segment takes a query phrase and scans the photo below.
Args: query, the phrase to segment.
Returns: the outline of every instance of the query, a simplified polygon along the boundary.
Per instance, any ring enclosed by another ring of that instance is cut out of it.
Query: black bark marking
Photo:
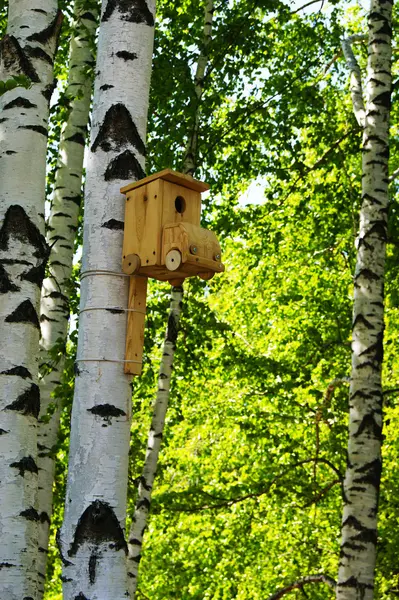
[[[39,519],[41,523],[45,523],[46,521],[49,525],[51,524],[51,520],[48,514],[44,511],[43,510],[40,514]]]
[[[0,55],[3,61],[4,67],[7,72],[23,74],[33,82],[37,84],[40,80],[36,71],[31,62],[24,52],[16,38],[10,35],[5,35],[0,42]]]
[[[382,363],[383,359],[383,354],[384,350],[383,345],[383,332],[378,332],[376,342],[360,353],[359,356],[367,355],[371,357],[370,358],[378,363]]]
[[[145,173],[143,169],[133,153],[127,150],[110,162],[105,172],[104,177],[106,181],[134,179],[139,180],[145,177]]]
[[[12,313],[5,318],[5,322],[22,323],[29,323],[39,330],[40,330],[40,325],[38,317],[36,312],[30,300],[26,300],[19,305]]]
[[[6,151],[6,155],[13,155],[18,153],[16,151],[8,150]]]
[[[108,0],[108,3],[102,17],[103,22],[108,20],[116,8],[122,16],[122,20],[139,24],[143,23],[149,26],[154,26],[154,18],[149,10],[145,0]]]
[[[61,575],[60,578],[61,582],[65,583],[73,581],[73,579],[71,578],[69,578],[63,575]]]
[[[18,129],[22,129],[31,130],[36,132],[46,137],[46,139],[48,135],[48,131],[45,127],[37,125],[27,125],[25,126],[22,125],[18,126]]]
[[[106,311],[111,313],[112,314],[123,314],[125,312],[124,309],[112,308],[107,308]]]
[[[352,325],[352,329],[354,329],[356,326],[357,325],[361,323],[362,324],[369,330],[373,330],[375,328],[374,327],[362,314],[358,314],[355,318]]]
[[[19,395],[17,399],[12,403],[4,407],[8,410],[13,410],[21,413],[26,416],[32,416],[37,419],[39,414],[40,408],[40,389],[36,384],[32,384],[26,391]]]
[[[21,97],[17,97],[17,98],[13,100],[4,106],[3,110],[8,110],[16,107],[27,108],[25,109],[32,108],[37,108],[37,105],[32,103],[28,99]]]
[[[375,97],[372,101],[372,103],[381,106],[389,110],[391,106],[391,92],[389,91],[385,91]]]
[[[25,379],[28,378],[32,378],[31,374],[28,369],[22,366],[17,366],[5,371],[1,372],[0,374],[8,375],[19,376]]]
[[[83,19],[86,20],[94,22],[97,22],[97,20],[95,16],[90,12],[86,12],[81,15],[80,19],[83,20]]]
[[[100,557],[97,553],[92,553],[89,560],[89,580],[92,585],[95,583],[96,575],[96,571],[97,561]]]
[[[103,419],[109,424],[111,424],[111,419],[121,417],[127,415],[123,410],[119,409],[113,405],[107,404],[101,404],[93,407],[91,409],[87,409],[87,411]]]
[[[364,433],[369,437],[373,437],[378,440],[382,441],[382,427],[378,424],[376,422],[373,414],[366,414],[363,418],[356,433],[355,432],[354,437],[358,437]]]
[[[4,267],[0,264],[0,294],[19,291],[20,288],[13,283],[11,281]]]
[[[12,563],[3,562],[1,563],[0,564],[0,571],[3,568],[13,568],[17,565],[10,564]]]
[[[18,205],[12,205],[7,209],[3,223],[0,232],[0,250],[8,250],[10,238],[15,238],[22,242],[32,245],[35,249],[33,256],[47,261],[48,253],[48,247],[44,237],[34,223],[30,219],[23,208]]]
[[[29,57],[36,59],[42,60],[46,62],[51,65],[53,64],[53,60],[51,56],[41,48],[27,45],[24,48],[24,50]]]
[[[353,479],[354,483],[359,484],[369,484],[375,487],[378,492],[380,485],[381,474],[382,468],[382,464],[380,458],[373,461],[356,470],[356,474],[363,474],[360,476]]]
[[[114,87],[114,86],[109,84],[105,84],[101,86],[100,85],[100,90],[105,91],[109,89],[115,88]]]
[[[52,95],[56,86],[56,82],[54,79],[54,81],[46,86],[42,92],[43,97],[44,96],[48,103],[50,102]]]
[[[134,545],[141,546],[141,541],[137,539],[132,538],[134,539],[129,539],[129,543],[130,545]]]
[[[124,550],[127,554],[127,545],[123,535],[123,531],[112,508],[108,503],[97,500],[88,506],[79,519],[75,530],[74,539],[68,552],[68,556],[75,556],[80,546],[86,543],[92,544],[96,547],[111,542],[109,547],[116,550]]]
[[[118,151],[127,145],[131,145],[137,149],[139,153],[144,156],[146,152],[145,145],[138,132],[135,124],[127,108],[122,103],[118,103],[111,106],[105,115],[104,119],[91,149],[94,153],[99,148],[106,152],[113,150]]]
[[[165,336],[166,341],[171,343],[174,345],[176,344],[179,328],[176,318],[173,314],[170,314],[168,318],[168,322],[166,334],[166,338]]]
[[[53,215],[53,218],[58,217],[71,218],[71,215],[70,215],[66,213],[60,212],[58,212]]]
[[[33,267],[29,270],[21,275],[21,280],[26,280],[37,285],[41,289],[43,281],[45,276],[46,266],[46,260],[39,265],[40,266]]]
[[[25,518],[31,521],[38,522],[39,520],[39,515],[37,511],[32,506],[28,509],[23,511],[18,515]]]
[[[136,505],[136,510],[138,510],[143,507],[148,511],[150,510],[151,503],[149,499],[147,498],[143,498],[143,499],[138,501]]]
[[[380,279],[379,275],[376,274],[369,269],[365,268],[363,269],[362,269],[355,275],[355,279],[359,279],[357,278],[362,277],[370,281],[376,281]]]
[[[0,428],[0,436],[8,433],[10,432],[5,430],[1,428]]]
[[[27,38],[30,41],[34,41],[38,42],[42,44],[46,44],[51,38],[55,36],[57,37],[61,26],[63,16],[62,15],[62,11],[58,10],[53,20],[46,28],[39,32],[33,34]]]
[[[32,456],[28,456],[23,458],[19,461],[11,464],[10,467],[18,469],[21,476],[24,477],[26,472],[38,474],[38,468]]]
[[[75,134],[65,139],[67,140],[65,141],[74,142],[80,145],[85,146],[85,136],[81,133],[76,132]]]
[[[79,208],[81,204],[81,195],[79,194],[80,195],[70,196],[65,196],[64,195],[63,200],[74,202]]]
[[[364,584],[359,582],[358,579],[353,576],[352,575],[349,579],[343,582],[336,584],[340,587],[354,588],[360,591],[361,593],[361,598],[364,597],[364,591],[367,589],[374,589],[374,586],[370,584]]]
[[[116,56],[126,61],[130,60],[134,60],[138,58],[138,55],[135,53],[130,52],[126,51],[118,51],[116,54]]]
[[[124,223],[121,221],[116,220],[114,219],[110,219],[110,220],[106,222],[100,227],[105,228],[112,230],[123,230],[124,228]]]
[[[75,596],[74,600],[90,600],[81,592],[76,596]],[[71,564],[70,562],[69,564]]]

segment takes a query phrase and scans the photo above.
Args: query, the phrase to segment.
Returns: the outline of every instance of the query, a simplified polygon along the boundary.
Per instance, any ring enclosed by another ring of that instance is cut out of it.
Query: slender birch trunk
[[[64,599],[85,598],[107,600],[123,600],[128,596],[126,559],[127,547],[124,535],[126,508],[131,407],[130,377],[124,374],[123,366],[125,347],[128,280],[121,271],[124,207],[124,198],[119,191],[121,186],[144,176],[145,142],[153,42],[155,0],[103,0],[99,37],[92,122],[91,143],[86,173],[83,259],[81,286],[81,300],[76,383],[72,417],[69,467],[64,521],[59,539],[64,566]]]
[[[173,362],[178,332],[183,293],[183,287],[172,287],[170,309],[158,379],[158,389],[154,403],[152,419],[147,446],[147,450],[143,469],[139,484],[138,495],[128,542],[129,554],[128,572],[130,597],[134,600],[137,588],[138,572],[141,555],[143,537],[147,522],[151,501],[151,494],[156,473],[166,414],[168,405]]]
[[[193,176],[197,166],[198,152],[197,154],[198,140],[201,112],[201,102],[204,90],[205,79],[206,71],[209,59],[209,48],[212,38],[212,27],[214,8],[214,0],[206,0],[202,47],[197,63],[197,67],[194,80],[196,100],[195,105],[194,118],[191,131],[188,136],[188,140],[183,163],[183,173]]]
[[[0,96],[0,361],[0,528],[1,534],[0,557],[0,597],[9,600],[36,597],[37,579],[37,531],[39,516],[36,509],[38,468],[37,463],[37,421],[40,405],[38,378],[39,321],[38,314],[41,287],[49,251],[44,236],[44,211],[47,129],[49,102],[53,87],[53,60],[62,18],[57,9],[57,0],[10,0],[7,33],[0,43],[0,80],[6,80],[16,75],[24,75],[33,83],[29,89],[18,87]]]
[[[50,522],[52,511],[52,490],[55,467],[55,460],[52,452],[57,441],[61,408],[54,394],[55,388],[60,385],[64,364],[63,355],[57,363],[47,354],[58,342],[66,343],[69,313],[68,292],[73,260],[74,244],[80,207],[84,152],[93,83],[95,35],[99,17],[99,5],[88,4],[86,0],[75,0],[73,33],[70,41],[69,74],[65,95],[69,102],[69,114],[61,133],[53,199],[48,224],[47,242],[51,248],[48,264],[49,275],[43,282],[41,302],[41,349],[40,362],[46,364],[46,373],[40,381],[41,402],[38,435],[38,511],[40,515],[38,540],[39,539],[38,581],[40,598],[44,590]],[[47,416],[51,404],[55,404],[51,416]]]
[[[348,461],[344,485],[344,498],[341,552],[336,598],[340,600],[371,600],[374,596],[374,573],[376,556],[378,500],[381,470],[382,412],[382,396],[381,373],[383,357],[385,248],[387,239],[388,193],[389,124],[391,88],[391,70],[392,2],[383,0],[372,0],[368,20],[369,28],[366,103],[364,114],[363,152],[362,167],[362,204],[360,214],[360,227],[357,247],[358,251],[354,280],[354,297],[352,363],[350,394]],[[361,96],[358,92],[353,106],[357,114],[362,116],[359,100]]]
[[[150,509],[153,484],[155,479],[167,408],[169,402],[170,384],[177,338],[183,294],[183,287],[171,287],[170,310],[158,380],[158,391],[154,401],[153,414],[147,445],[147,450],[139,486],[133,518],[128,540],[129,562],[128,571],[130,596],[134,600],[137,589],[139,564],[141,559],[144,533],[146,528]],[[196,72],[194,80],[196,96],[192,128],[189,134],[183,164],[183,173],[193,176],[197,166],[198,151],[197,153],[202,98],[206,71],[209,59],[209,47],[211,40],[214,5],[213,0],[207,0],[205,6],[204,24],[202,46],[198,60]]]

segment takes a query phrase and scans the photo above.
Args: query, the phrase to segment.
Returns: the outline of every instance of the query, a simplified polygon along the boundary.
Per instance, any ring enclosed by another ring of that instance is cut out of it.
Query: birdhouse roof
[[[121,193],[127,193],[127,192],[140,187],[158,179],[162,179],[198,192],[203,192],[209,190],[209,185],[203,182],[194,179],[190,176],[175,171],[171,169],[165,169],[138,181],[128,184],[120,189]]]

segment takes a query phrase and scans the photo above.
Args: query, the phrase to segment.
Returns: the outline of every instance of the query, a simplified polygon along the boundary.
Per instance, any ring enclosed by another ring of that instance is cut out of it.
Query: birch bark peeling
[[[47,353],[60,341],[66,343],[69,313],[68,299],[74,249],[74,241],[77,229],[81,194],[84,152],[91,99],[93,78],[88,72],[88,67],[94,64],[95,33],[99,19],[99,7],[87,6],[87,0],[75,0],[73,13],[74,17],[73,31],[70,43],[69,63],[71,67],[65,94],[69,102],[69,114],[61,133],[58,162],[52,204],[48,222],[47,242],[51,248],[48,264],[50,276],[43,281],[40,311],[41,333],[41,346],[40,363],[47,365],[46,374],[40,381],[41,402],[38,435],[38,512],[40,516],[38,538],[39,542],[38,574],[39,598],[43,595],[46,570],[49,530],[52,511],[52,489],[54,477],[55,461],[52,452],[57,441],[61,408],[53,395],[56,387],[60,385],[64,362],[63,357],[55,364]],[[44,418],[53,402],[56,408],[48,419]]]
[[[340,600],[371,600],[374,596],[374,577],[377,537],[377,516],[381,466],[382,416],[382,395],[381,375],[383,356],[384,307],[384,275],[389,195],[388,190],[389,127],[391,86],[391,64],[392,2],[383,0],[372,0],[368,19],[369,29],[369,51],[367,72],[366,107],[362,159],[362,202],[360,214],[360,225],[357,248],[357,261],[354,278],[354,301],[352,351],[352,367],[349,402],[349,424],[348,461],[344,484],[344,498],[341,551],[336,597]]]
[[[171,291],[170,308],[158,379],[158,389],[154,403],[152,419],[143,470],[140,480],[134,515],[128,541],[129,558],[128,565],[129,589],[131,599],[134,600],[137,589],[138,572],[141,555],[144,532],[146,528],[151,502],[152,490],[156,473],[166,414],[168,405],[174,355],[175,351],[182,305],[183,287],[173,287]]]
[[[124,198],[119,191],[122,186],[143,176],[145,159],[144,155],[154,30],[155,0],[103,0],[98,45],[91,136],[91,148],[88,154],[86,174],[83,257],[81,289],[81,310],[78,345],[78,363],[71,426],[70,454],[64,520],[59,538],[59,544],[64,563],[64,599],[70,600],[80,597],[105,600],[124,600],[127,596],[127,546],[124,536],[126,510],[131,411],[131,377],[123,374],[127,313],[115,307],[127,307],[129,279],[121,271],[124,210]],[[91,312],[89,307],[105,307]]]
[[[57,10],[57,0],[27,0],[10,2],[7,33],[0,42],[0,80],[6,80],[15,75],[24,75],[32,81],[30,89],[18,87],[0,97],[0,354],[0,478],[2,489],[0,496],[0,530],[1,534],[0,557],[0,598],[11,600],[25,598],[36,598],[37,582],[37,531],[39,516],[36,509],[38,468],[37,463],[37,421],[40,404],[38,381],[39,318],[38,313],[40,294],[48,252],[44,234],[44,215],[47,127],[50,97],[53,87],[53,62],[62,16]]]

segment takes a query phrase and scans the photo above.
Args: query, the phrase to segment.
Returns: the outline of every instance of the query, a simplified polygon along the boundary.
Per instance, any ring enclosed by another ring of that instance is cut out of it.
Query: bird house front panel
[[[163,222],[162,215],[162,210],[163,180],[158,179],[140,187],[135,188],[127,193],[125,215],[125,233],[123,247],[123,256],[137,255],[140,258],[141,266],[161,265],[161,238]]]

